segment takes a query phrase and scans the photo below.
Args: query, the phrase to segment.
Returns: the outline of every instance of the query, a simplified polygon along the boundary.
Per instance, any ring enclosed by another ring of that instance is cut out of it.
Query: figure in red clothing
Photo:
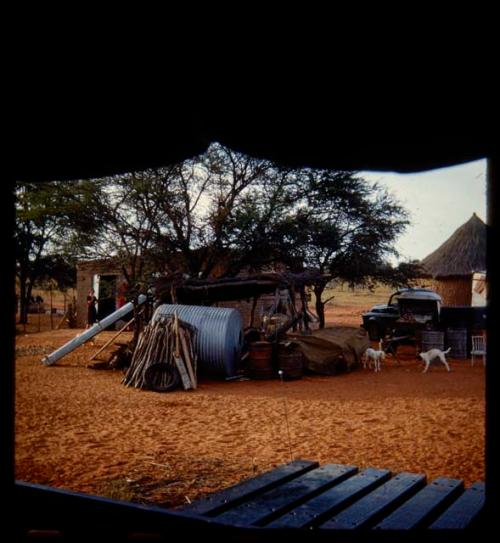
[[[96,306],[97,302],[97,298],[93,289],[91,289],[87,296],[87,323],[86,328],[89,328],[97,322],[97,308]]]
[[[117,290],[116,304],[116,308],[118,309],[124,305],[125,305],[126,300],[127,282],[123,281]]]

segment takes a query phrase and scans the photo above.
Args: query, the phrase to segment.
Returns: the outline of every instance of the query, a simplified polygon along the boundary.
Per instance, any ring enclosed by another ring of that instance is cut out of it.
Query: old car
[[[388,335],[414,336],[418,330],[431,330],[438,327],[442,302],[441,296],[428,288],[405,288],[396,291],[390,297],[387,304],[375,305],[367,312],[362,315],[363,322],[362,326],[368,333],[370,340],[379,340]]]

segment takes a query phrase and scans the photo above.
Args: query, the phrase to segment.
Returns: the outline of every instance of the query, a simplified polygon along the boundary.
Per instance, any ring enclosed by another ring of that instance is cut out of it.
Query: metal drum
[[[286,380],[301,379],[303,372],[303,356],[302,352],[298,346],[294,345],[287,346],[286,344],[280,343],[278,349],[278,369],[283,372],[283,379]]]
[[[260,380],[276,378],[276,373],[273,368],[273,345],[271,342],[263,341],[258,341],[250,344],[248,369],[250,377],[254,379],[260,379]]]
[[[468,358],[467,339],[467,329],[463,328],[459,329],[454,329],[448,328],[446,331],[446,339],[447,347],[452,349],[451,350],[448,356],[451,358],[462,359]]]
[[[421,351],[426,352],[434,348],[444,350],[444,332],[436,331],[422,331],[421,336]]]
[[[188,323],[196,328],[194,342],[200,369],[207,372],[231,377],[237,373],[240,365],[243,340],[243,331],[241,315],[237,309],[167,304],[162,304],[156,309],[152,319],[165,315],[172,315],[176,312],[179,319]]]

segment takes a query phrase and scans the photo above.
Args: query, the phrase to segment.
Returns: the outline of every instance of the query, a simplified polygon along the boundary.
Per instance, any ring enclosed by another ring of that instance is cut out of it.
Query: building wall
[[[473,273],[472,284],[472,302],[471,302],[473,306],[484,306],[487,304],[488,294],[488,288],[486,274],[479,272],[474,274]]]
[[[458,276],[438,279],[425,279],[421,284],[436,291],[442,298],[443,305],[448,306],[470,306],[472,301],[472,276]]]
[[[77,265],[77,298],[76,302],[77,320],[77,327],[85,328],[87,320],[87,307],[86,298],[90,289],[92,288],[94,275],[117,275],[119,283],[123,278],[122,273],[120,269],[109,262],[110,261],[100,260],[99,261],[79,262]]]

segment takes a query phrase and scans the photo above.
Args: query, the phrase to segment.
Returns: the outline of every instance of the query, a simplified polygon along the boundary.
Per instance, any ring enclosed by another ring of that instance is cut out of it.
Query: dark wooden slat
[[[260,493],[265,492],[279,485],[287,482],[319,466],[318,462],[303,460],[296,460],[254,478],[249,479],[215,493],[203,499],[198,500],[182,508],[181,512],[190,512],[203,515],[212,516],[216,515],[230,508],[238,505]]]
[[[455,479],[439,478],[428,485],[398,508],[381,522],[375,526],[375,529],[402,530],[424,527],[438,515],[453,501],[463,492],[463,481]]]
[[[330,516],[350,504],[356,499],[365,494],[388,479],[390,476],[390,470],[380,470],[372,468],[368,468],[362,472],[350,477],[339,484],[314,497],[273,521],[266,527],[281,528],[303,528],[317,525]]]
[[[321,529],[342,529],[346,530],[355,529],[366,527],[379,521],[385,515],[400,505],[425,485],[426,479],[425,475],[402,472],[374,490],[325,523],[321,525]]]
[[[235,508],[229,510],[216,517],[216,520],[228,524],[232,524],[240,526],[261,526],[265,524],[303,502],[338,483],[357,471],[357,467],[332,464],[327,464],[263,494]]]
[[[461,496],[435,521],[431,524],[430,529],[464,529],[477,517],[483,508],[485,503],[485,484],[481,482],[476,482],[471,487],[467,488]]]

